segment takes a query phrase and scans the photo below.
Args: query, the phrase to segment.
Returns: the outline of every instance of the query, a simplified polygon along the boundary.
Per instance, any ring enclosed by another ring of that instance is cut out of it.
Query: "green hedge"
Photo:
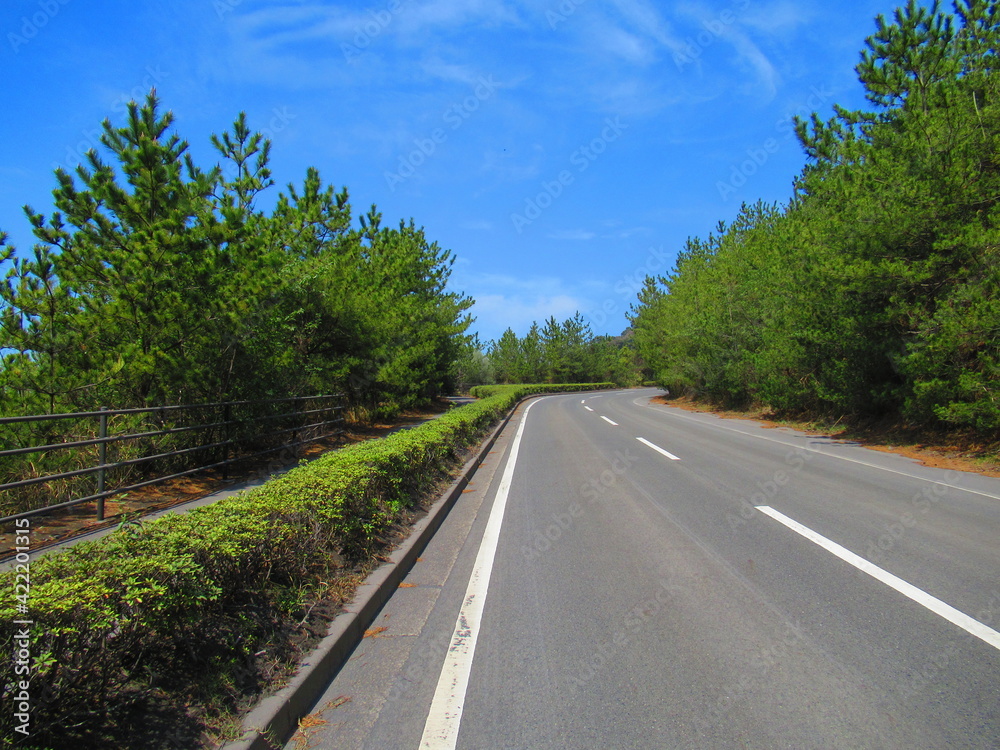
[[[482,400],[453,410],[424,425],[330,453],[250,491],[189,512],[127,526],[98,541],[81,544],[31,563],[31,586],[27,612],[16,611],[14,570],[0,575],[6,595],[0,609],[0,641],[4,649],[0,732],[9,746],[21,739],[11,708],[23,677],[15,672],[15,620],[31,620],[30,745],[108,747],[128,725],[130,711],[140,718],[154,705],[160,708],[204,704],[207,696],[226,697],[220,710],[232,710],[240,698],[264,688],[259,656],[263,649],[278,662],[288,660],[289,618],[299,619],[308,587],[330,579],[343,564],[368,558],[378,546],[379,538],[415,498],[448,475],[463,448],[475,442],[522,397],[536,391],[572,391],[611,385],[500,386],[477,389]]]
[[[615,383],[607,382],[605,383],[570,384],[529,384],[485,385],[476,386],[470,389],[470,395],[477,398],[484,399],[499,394],[505,394],[509,393],[516,394],[515,398],[519,399],[531,394],[586,391],[619,388]]]

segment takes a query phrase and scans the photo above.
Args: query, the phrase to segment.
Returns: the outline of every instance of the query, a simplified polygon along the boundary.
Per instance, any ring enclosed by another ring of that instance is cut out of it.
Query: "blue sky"
[[[451,286],[476,298],[474,330],[488,341],[510,326],[522,336],[532,321],[583,313],[596,334],[619,334],[643,276],[666,272],[688,236],[705,236],[721,220],[732,220],[742,201],[785,201],[805,159],[791,130],[791,115],[864,105],[853,68],[878,13],[889,15],[898,3],[866,0],[837,4],[815,0],[736,0],[657,3],[644,0],[382,0],[343,3],[251,0],[181,0],[147,3],[112,0],[7,0],[0,14],[4,115],[0,120],[0,228],[22,252],[33,242],[21,205],[49,213],[56,165],[74,167],[96,140],[101,121],[123,122],[126,102],[155,87],[201,166],[216,163],[208,136],[225,130],[240,111],[273,141],[272,169],[279,186],[301,181],[308,166],[317,166],[326,182],[348,187],[356,216],[375,202],[389,224],[412,217],[437,242],[457,255]]]

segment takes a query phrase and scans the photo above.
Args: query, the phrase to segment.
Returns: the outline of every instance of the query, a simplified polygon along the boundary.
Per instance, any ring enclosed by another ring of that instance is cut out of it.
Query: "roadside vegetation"
[[[142,104],[131,103],[124,125],[104,121],[101,143],[73,173],[56,169],[51,211],[24,208],[37,242],[30,251],[17,252],[0,232],[0,411],[5,417],[246,400],[238,412],[200,412],[205,423],[236,419],[259,430],[256,421],[279,412],[262,401],[343,392],[352,419],[385,417],[453,389],[452,366],[467,337],[472,299],[447,289],[453,258],[411,221],[385,227],[376,207],[355,218],[346,192],[323,182],[317,169],[308,169],[303,181],[271,196],[270,141],[251,130],[242,113],[225,133],[210,137],[219,160],[198,166],[153,91]],[[95,438],[96,419],[0,425],[0,450]],[[96,449],[0,457],[0,484],[96,465]],[[0,498],[2,516],[93,493],[94,475],[56,487],[37,485]],[[213,442],[204,432],[185,432],[113,449],[119,461]],[[161,431],[186,426],[181,413],[115,416],[112,433]]]
[[[478,400],[412,429],[331,452],[253,490],[206,507],[148,522],[127,524],[111,535],[32,562],[26,611],[19,611],[11,596],[0,603],[0,643],[8,654],[14,653],[15,621],[31,621],[30,737],[21,747],[142,748],[210,746],[220,731],[234,731],[239,711],[290,674],[310,632],[325,633],[325,622],[408,523],[433,499],[472,446],[521,398],[530,393],[587,390],[614,384],[584,385],[494,386]],[[11,707],[16,683],[13,660],[5,659],[0,677],[4,705]],[[19,738],[11,710],[0,713],[0,735],[12,743]],[[13,592],[15,572],[0,574],[0,584]]]
[[[104,123],[102,145],[73,174],[57,169],[52,211],[25,210],[38,244],[18,253],[0,238],[0,415],[14,415],[347,393],[355,416],[378,416],[419,405],[443,391],[470,389],[480,400],[414,429],[337,450],[247,493],[189,513],[124,525],[108,537],[30,563],[30,597],[0,602],[0,644],[10,656],[24,641],[15,622],[30,622],[30,747],[164,747],[210,745],[252,701],[287,677],[303,648],[460,463],[466,451],[526,393],[635,385],[651,377],[670,392],[721,406],[784,413],[812,421],[904,423],[916,429],[961,431],[986,444],[1000,434],[1000,5],[982,0],[959,0],[951,13],[910,1],[889,20],[880,17],[856,68],[872,109],[796,121],[808,160],[786,205],[750,204],[706,238],[690,238],[669,275],[648,279],[630,316],[632,328],[620,337],[594,336],[582,316],[533,324],[523,338],[510,329],[489,344],[467,335],[472,299],[447,289],[453,258],[411,221],[385,227],[376,208],[356,217],[346,191],[324,183],[316,169],[271,199],[270,144],[239,116],[227,132],[211,137],[219,162],[197,166],[154,93],[129,109],[125,124]],[[4,447],[56,443],[67,438],[30,423],[2,434]],[[16,660],[5,658],[0,680],[3,705],[13,706]],[[0,463],[0,477],[20,478],[42,469],[42,461]],[[0,733],[10,744],[22,739],[10,710],[0,714]],[[15,592],[15,571],[0,583]]]
[[[912,427],[963,431],[981,441],[992,441],[1000,431],[1000,63],[1000,4],[978,0],[961,0],[952,13],[910,2],[887,20],[879,16],[856,69],[872,109],[854,112],[838,107],[832,120],[797,121],[797,133],[809,159],[787,205],[744,205],[735,220],[705,238],[690,238],[669,275],[648,279],[631,316],[637,350],[658,382],[676,396],[685,394],[725,407],[761,407],[810,419],[902,422]]]
[[[580,313],[560,323],[552,315],[541,328],[535,321],[524,336],[520,337],[509,327],[499,338],[484,345],[475,336],[462,347],[455,368],[455,380],[464,388],[491,384],[612,382],[623,387],[639,385],[643,379],[643,368],[636,351],[631,329],[616,337],[594,335],[589,325]]]
[[[473,300],[446,289],[453,259],[411,221],[385,227],[375,206],[355,220],[347,193],[323,182],[317,169],[309,168],[301,185],[292,185],[271,199],[270,143],[239,116],[228,131],[211,137],[219,161],[206,167],[198,166],[152,92],[141,106],[132,102],[124,126],[103,122],[103,154],[92,150],[74,175],[57,169],[51,214],[24,207],[38,242],[28,254],[0,245],[0,261],[10,263],[0,294],[0,413],[21,414],[269,398],[348,391],[355,401],[383,408],[406,408],[449,388],[448,376],[471,317],[466,312]],[[268,212],[260,207],[266,197],[273,206]]]

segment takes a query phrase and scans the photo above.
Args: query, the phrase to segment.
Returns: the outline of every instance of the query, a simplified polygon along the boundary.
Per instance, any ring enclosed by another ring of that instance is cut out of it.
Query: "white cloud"
[[[609,230],[600,236],[605,239],[627,239],[634,236],[648,236],[653,232],[647,227],[640,226],[620,228],[606,221],[605,225],[609,227]]]
[[[559,230],[545,235],[552,239],[561,240],[584,241],[592,239],[597,236],[595,232],[581,229],[575,229],[571,230]]]
[[[364,24],[373,20],[365,14],[356,12],[352,13],[338,6],[310,5],[289,6],[282,5],[235,13],[227,20],[238,36],[254,38],[258,45],[265,49],[283,46],[293,46],[302,42],[325,38],[342,38],[346,42],[356,33],[363,31]]]
[[[522,277],[500,274],[480,273],[456,266],[450,284],[453,288],[461,289],[475,299],[475,306],[469,311],[477,318],[472,328],[479,332],[483,340],[497,339],[507,327],[511,327],[520,337],[525,334],[533,322],[541,324],[552,315],[560,322],[591,307],[582,291],[568,287],[562,279],[542,276]]]
[[[738,52],[740,63],[749,66],[756,74],[758,83],[763,89],[769,102],[775,95],[779,78],[778,74],[773,65],[767,57],[760,49],[748,36],[736,29],[729,29],[723,34]]]
[[[403,0],[400,17],[407,30],[423,32],[433,28],[445,27],[452,28],[474,23],[481,26],[519,25],[522,23],[515,9],[506,3],[495,0],[431,0],[427,3],[416,0]]]
[[[470,311],[476,318],[473,327],[484,341],[495,340],[509,327],[520,336],[524,336],[534,321],[543,326],[545,320],[553,315],[560,323],[586,307],[579,299],[567,294],[551,296],[524,297],[499,294],[477,294],[469,292],[475,299],[475,304]]]
[[[678,51],[682,49],[682,42],[675,37],[668,23],[662,19],[655,6],[645,0],[613,0],[615,6],[620,14],[631,23],[635,28],[671,51]]]
[[[446,63],[439,57],[435,55],[423,61],[420,65],[421,69],[427,76],[445,81],[457,82],[474,87],[482,76],[481,71],[472,65],[462,65]]]
[[[762,11],[755,15],[756,9],[747,10],[734,7],[721,10],[696,2],[679,5],[676,9],[680,15],[689,19],[690,26],[687,45],[682,53],[682,60],[693,60],[697,69],[703,71],[706,60],[719,56],[716,47],[728,45],[736,52],[736,65],[751,72],[753,81],[744,81],[740,87],[747,93],[763,93],[766,102],[773,99],[777,91],[779,76],[773,64],[757,43],[751,37],[747,30],[760,31],[768,14]],[[780,17],[775,23],[794,23],[793,13],[777,11],[784,4],[775,4],[776,11]]]
[[[683,42],[674,35],[670,26],[653,5],[643,0],[613,0],[614,13],[594,13],[588,16],[589,24],[585,26],[585,42],[589,48],[587,53],[592,53],[592,48],[596,47],[634,65],[644,67],[654,64],[661,58],[660,51],[679,52],[683,49]]]
[[[434,54],[421,63],[414,58],[427,50],[441,47],[432,43],[435,37],[465,27],[476,30],[497,26],[517,25],[521,23],[515,11],[501,3],[484,0],[438,0],[422,3],[417,0],[402,0],[398,8],[390,11],[388,2],[355,10],[340,5],[286,3],[258,9],[237,8],[224,21],[234,51],[226,57],[231,77],[258,83],[263,78],[274,85],[304,87],[352,86],[364,81],[374,85],[385,81],[397,86],[423,76],[441,80],[474,83],[482,72],[474,65],[446,62]]]
[[[593,26],[593,32],[596,43],[606,51],[631,63],[642,65],[650,64],[656,59],[652,48],[647,41],[631,33],[612,25],[600,23]]]
[[[815,17],[815,9],[806,4],[789,0],[779,0],[765,5],[754,4],[740,15],[741,22],[758,30],[773,35],[790,35],[799,27],[810,23]]]
[[[472,231],[491,231],[494,227],[493,223],[487,220],[470,220],[460,224],[461,228]]]

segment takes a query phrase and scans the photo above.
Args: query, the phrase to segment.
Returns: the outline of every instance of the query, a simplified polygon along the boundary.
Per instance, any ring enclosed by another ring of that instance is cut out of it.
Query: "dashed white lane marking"
[[[636,437],[637,440],[672,460],[680,460],[678,457],[642,437]]]
[[[605,416],[601,416],[602,419],[610,424],[614,426],[618,426],[618,423],[617,423]]]
[[[1000,633],[876,565],[768,506],[755,506],[758,510],[774,519],[865,573],[885,584],[992,646],[1000,650]]]
[[[746,437],[774,443],[800,451],[818,454],[831,458],[844,461],[930,483],[967,493],[989,498],[1000,500],[1000,495],[972,489],[951,483],[919,476],[915,474],[836,454],[830,451],[830,447],[812,448],[798,445],[790,442],[752,433],[680,414],[673,412],[665,412],[662,407],[653,407],[648,404],[636,403],[642,399],[634,399],[632,403],[647,408],[656,410],[661,414],[666,414],[670,417],[692,422],[711,428],[733,432]]]

